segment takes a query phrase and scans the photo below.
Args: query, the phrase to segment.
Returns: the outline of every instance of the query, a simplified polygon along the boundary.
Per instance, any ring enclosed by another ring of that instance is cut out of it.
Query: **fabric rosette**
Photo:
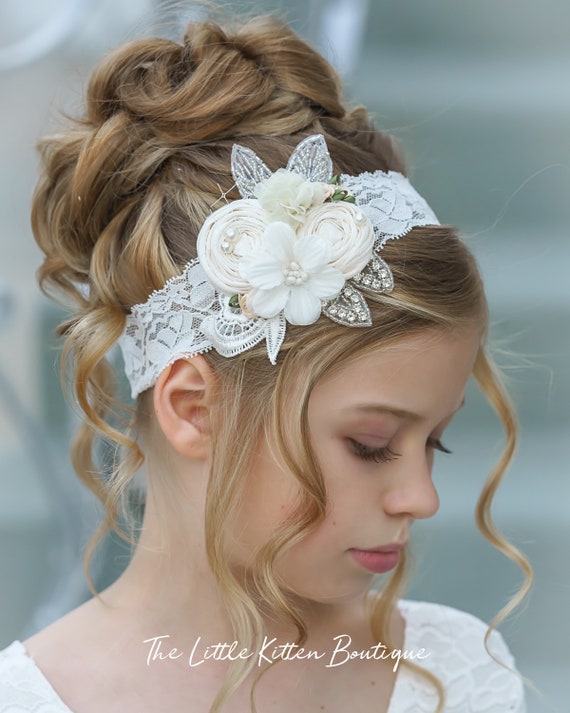
[[[311,210],[299,231],[299,237],[311,235],[327,241],[331,248],[331,258],[329,264],[334,268],[338,270],[348,279],[361,272],[370,260],[375,238],[373,226],[368,218],[359,207],[347,202],[340,201],[332,203],[325,203]]]
[[[245,294],[252,288],[249,282],[240,275],[239,264],[244,253],[262,251],[263,237],[268,221],[268,216],[255,199],[241,199],[230,203],[214,211],[205,221],[198,235],[197,242],[197,250],[199,261],[212,284],[221,292],[228,295]]]

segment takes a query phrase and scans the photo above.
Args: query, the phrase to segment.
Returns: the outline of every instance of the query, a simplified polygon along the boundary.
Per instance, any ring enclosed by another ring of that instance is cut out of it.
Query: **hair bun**
[[[232,35],[212,22],[190,23],[182,45],[163,39],[145,39],[129,43],[113,52],[103,61],[92,77],[87,94],[89,120],[95,127],[108,121],[116,114],[124,112],[135,122],[144,122],[157,138],[178,145],[235,135],[275,133],[275,122],[281,120],[280,133],[294,133],[302,130],[313,120],[316,109],[321,115],[339,118],[345,115],[341,100],[339,80],[333,68],[284,24],[274,19],[263,18],[247,24]],[[266,131],[269,123],[273,123],[273,132]]]

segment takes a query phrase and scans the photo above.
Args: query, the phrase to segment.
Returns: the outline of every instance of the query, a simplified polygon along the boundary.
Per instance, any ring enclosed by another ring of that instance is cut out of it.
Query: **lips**
[[[353,548],[348,551],[352,557],[360,566],[374,573],[384,573],[394,568],[398,563],[400,552],[405,546],[406,542],[399,542],[364,550]]]

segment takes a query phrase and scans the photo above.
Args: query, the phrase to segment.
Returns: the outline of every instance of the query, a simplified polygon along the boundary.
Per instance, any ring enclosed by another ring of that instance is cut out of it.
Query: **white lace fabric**
[[[497,664],[486,652],[483,641],[488,625],[470,614],[447,606],[432,603],[403,600],[398,605],[406,621],[405,650],[417,652],[421,648],[430,653],[428,658],[416,662],[437,676],[444,686],[447,694],[445,713],[526,713],[526,705],[522,681],[518,675]],[[387,713],[433,713],[436,709],[436,696],[430,683],[401,666]],[[516,672],[516,663],[500,632],[494,631],[489,638],[489,649],[505,665]]]
[[[375,251],[380,250],[388,240],[403,237],[414,227],[440,224],[434,212],[425,200],[412,186],[406,177],[395,171],[384,172],[379,170],[374,172],[365,172],[355,176],[343,174],[340,178],[341,185],[349,190],[355,195],[356,203],[368,217],[372,223],[376,238],[374,246]]]
[[[226,357],[230,357],[254,346],[265,338],[270,358],[275,359],[285,333],[285,319],[281,314],[272,319],[248,319],[241,311],[230,306],[229,297],[218,292],[208,280],[198,260],[194,260],[187,265],[182,274],[169,280],[163,288],[153,293],[145,303],[133,307],[124,331],[119,341],[133,398],[154,384],[163,370],[179,359],[188,358],[215,348]]]
[[[131,385],[136,384],[138,389],[132,393],[133,397],[155,383],[161,371],[177,358],[194,355],[210,349],[211,345],[200,329],[203,321],[213,313],[220,313],[222,309],[218,293],[206,278],[197,260],[188,264],[183,273],[169,280],[161,290],[154,292],[144,304],[134,306],[128,318],[124,332],[119,341],[123,354],[126,374]]]
[[[422,647],[430,656],[416,662],[436,675],[444,685],[448,698],[444,713],[526,713],[523,685],[518,675],[498,665],[485,651],[482,641],[488,625],[471,615],[447,606],[432,603],[401,600],[398,606],[406,622],[404,650],[417,652]],[[82,713],[68,708],[27,653],[21,641],[16,641],[0,652],[0,713]],[[387,713],[434,713],[436,706],[436,697],[430,684],[400,665]],[[515,662],[500,632],[492,632],[489,643],[490,649],[500,661],[516,671]]]

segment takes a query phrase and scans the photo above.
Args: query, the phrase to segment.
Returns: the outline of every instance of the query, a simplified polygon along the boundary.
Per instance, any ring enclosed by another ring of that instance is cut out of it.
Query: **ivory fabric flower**
[[[321,300],[330,299],[337,296],[344,285],[345,277],[341,272],[328,264],[331,254],[330,244],[315,236],[297,237],[295,231],[286,223],[278,221],[269,224],[265,232],[263,251],[251,251],[244,255],[239,265],[240,274],[253,288],[246,295],[247,308],[259,317],[272,318],[283,310],[286,320],[292,324],[305,325],[315,322],[321,313]]]
[[[285,169],[279,169],[269,178],[259,183],[255,189],[255,194],[264,210],[268,212],[272,221],[281,221],[295,227],[304,221],[308,210],[312,207],[321,203],[331,195],[326,184],[310,181],[299,174]]]
[[[197,240],[197,250],[199,261],[212,284],[220,291],[229,295],[243,293],[249,289],[249,283],[242,278],[238,268],[242,253],[262,249],[263,237],[267,224],[267,215],[256,199],[241,199],[223,206],[212,213],[205,221],[199,232]]]
[[[309,234],[322,239],[331,245],[331,254],[330,265],[338,270],[348,279],[361,272],[371,259],[375,236],[373,226],[369,219],[360,208],[350,203],[339,201],[321,205],[310,210],[305,222],[298,232],[299,237]]]

